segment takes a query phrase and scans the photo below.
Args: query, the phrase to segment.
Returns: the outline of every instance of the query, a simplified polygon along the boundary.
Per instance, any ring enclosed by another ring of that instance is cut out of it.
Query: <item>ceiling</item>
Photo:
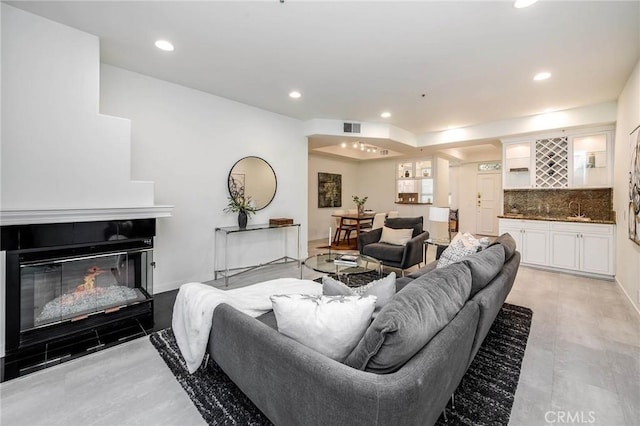
[[[549,109],[560,110],[616,100],[640,56],[640,1],[541,1],[526,9],[515,9],[510,1],[341,1],[265,0],[261,1],[108,1],[38,2],[22,1],[6,3],[99,36],[103,62],[302,120],[329,119],[390,124],[417,135],[536,114]],[[322,148],[338,156],[349,150],[338,145],[347,138],[319,137],[310,139],[310,149]],[[484,155],[499,150],[495,141],[476,141],[473,147],[454,146],[462,156]],[[366,143],[412,156],[421,150],[384,139]],[[176,46],[173,52],[162,52],[153,46],[157,39],[168,39]],[[547,81],[533,81],[533,75],[545,69],[553,74]],[[300,99],[291,99],[287,94],[294,89],[303,93]],[[367,158],[366,154],[351,154],[351,159]],[[391,118],[380,118],[382,111],[390,111]]]

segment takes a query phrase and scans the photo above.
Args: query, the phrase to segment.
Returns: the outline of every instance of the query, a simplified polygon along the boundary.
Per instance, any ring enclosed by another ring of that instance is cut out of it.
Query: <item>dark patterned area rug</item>
[[[447,421],[441,415],[436,425],[507,425],[513,404],[532,319],[532,311],[528,308],[505,303],[498,314],[481,347],[455,392],[454,408],[449,404],[446,411]]]
[[[369,284],[371,282],[385,277],[390,274],[386,272],[379,273],[369,271],[371,272],[355,273],[349,274],[348,281],[343,274],[343,276],[339,276],[335,274],[329,274],[327,275],[335,279],[343,282],[350,287],[357,287]],[[319,283],[322,283],[322,277],[320,277],[313,280]],[[344,271],[348,272],[348,268]]]
[[[455,409],[450,404],[447,408],[447,421],[442,415],[436,425],[507,425],[513,403],[530,328],[532,313],[530,309],[505,303],[498,315],[483,344],[455,393]],[[189,396],[205,420],[210,425],[271,425],[270,421],[253,404],[211,359],[205,368],[201,368],[190,376],[187,371],[171,330],[166,329],[150,335],[151,341]]]

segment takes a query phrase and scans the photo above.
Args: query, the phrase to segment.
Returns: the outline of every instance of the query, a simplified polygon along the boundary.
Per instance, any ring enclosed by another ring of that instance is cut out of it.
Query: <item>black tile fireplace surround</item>
[[[0,381],[4,381],[82,356],[146,334],[154,326],[152,278],[155,219],[135,219],[127,220],[3,226],[0,230],[0,249],[5,252],[5,356],[1,361]]]

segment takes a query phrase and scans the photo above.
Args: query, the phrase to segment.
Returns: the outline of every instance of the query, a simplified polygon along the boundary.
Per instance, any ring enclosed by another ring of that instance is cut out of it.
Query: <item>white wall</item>
[[[204,281],[214,278],[214,227],[237,224],[236,216],[222,213],[227,201],[227,175],[233,164],[242,157],[252,155],[262,157],[272,165],[278,178],[278,191],[271,205],[250,218],[250,223],[266,223],[270,217],[291,217],[302,226],[300,244],[302,257],[306,254],[307,145],[299,121],[198,91],[108,66],[99,67],[99,39],[94,36],[2,4],[2,123],[2,209],[36,209],[152,206],[156,203],[175,205],[173,217],[158,220],[155,257],[154,292],[170,290],[187,281]],[[275,231],[251,233],[236,241],[244,248],[229,259],[232,266],[262,263],[284,249],[284,242]],[[295,254],[296,235],[288,235],[289,254]],[[136,182],[132,179],[157,183]]]
[[[259,156],[271,164],[277,176],[277,192],[272,204],[250,217],[249,223],[267,223],[270,217],[289,217],[302,224],[300,244],[302,256],[306,255],[307,227],[307,142],[302,133],[299,121],[195,90],[103,64],[101,68],[101,112],[126,117],[132,120],[132,165],[134,178],[154,180],[156,203],[175,205],[173,217],[159,220],[157,244],[155,254],[157,265],[154,287],[155,292],[170,290],[188,281],[205,281],[213,278],[214,264],[214,227],[237,225],[237,216],[222,212],[228,201],[227,179],[229,171],[236,161],[248,155]],[[237,235],[233,239],[243,250],[233,250],[230,260],[231,266],[243,266],[272,260],[281,249],[279,233],[275,231],[261,231]],[[289,235],[289,241],[294,241],[294,236]]]
[[[4,315],[5,297],[6,292],[5,289],[5,252],[0,250],[0,357],[5,357],[5,313]],[[1,136],[0,139],[0,178],[2,175],[2,151]],[[2,102],[0,102],[0,136],[2,133]],[[0,58],[2,57],[2,31],[0,31]],[[2,186],[0,181],[0,211],[2,208]],[[2,81],[2,62],[0,59],[0,82]],[[3,11],[4,9],[0,6],[0,22],[2,22]],[[2,98],[2,84],[0,84],[0,101]]]
[[[153,206],[153,184],[146,182],[132,182],[130,162],[130,120],[98,115],[99,71],[99,41],[97,37],[2,4],[2,65],[2,122],[2,209],[34,209]]]
[[[618,99],[618,107],[614,156],[614,196],[613,202],[616,213],[617,230],[616,241],[616,279],[636,307],[640,312],[640,246],[631,241],[628,237],[628,230],[627,226],[629,197],[628,190],[630,165],[630,134],[640,123],[640,60]]]

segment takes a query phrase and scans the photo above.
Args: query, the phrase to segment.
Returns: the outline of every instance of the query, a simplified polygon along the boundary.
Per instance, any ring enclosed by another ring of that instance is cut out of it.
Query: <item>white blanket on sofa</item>
[[[255,318],[273,309],[269,296],[277,294],[322,294],[322,285],[314,281],[291,278],[283,278],[268,281],[232,290],[222,290],[200,283],[195,282],[183,284],[180,288],[174,306],[172,321],[172,328],[179,348],[186,362],[189,373],[195,372],[203,361],[211,331],[212,317],[215,307],[222,303],[226,303]]]

